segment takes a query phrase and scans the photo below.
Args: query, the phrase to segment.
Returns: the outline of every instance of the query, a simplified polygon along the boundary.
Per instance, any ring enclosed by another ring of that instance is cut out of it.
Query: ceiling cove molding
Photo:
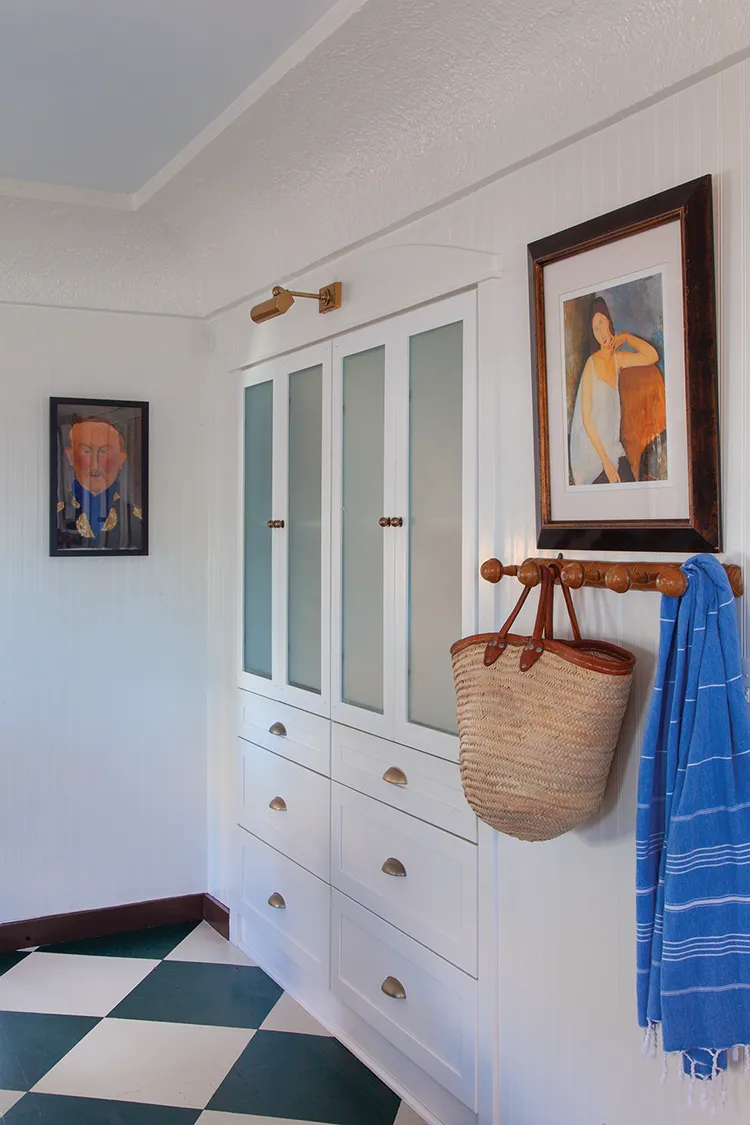
[[[313,26],[279,57],[275,62],[211,123],[207,126],[157,173],[132,195],[133,208],[137,210],[146,203],[184,168],[208,145],[297,65],[303,61],[365,4],[366,0],[338,0]]]
[[[338,0],[313,26],[290,47],[254,82],[212,122],[206,127],[159,171],[134,193],[123,193],[76,187],[62,184],[20,180],[0,177],[0,198],[21,199],[47,203],[76,205],[126,211],[136,211],[146,203],[192,161],[199,153],[289,72],[306,58],[365,4],[366,0]]]
[[[105,191],[36,181],[25,181],[8,178],[0,178],[0,198],[29,200],[45,203],[86,206],[124,211],[131,211],[135,210],[134,198],[131,194]]]

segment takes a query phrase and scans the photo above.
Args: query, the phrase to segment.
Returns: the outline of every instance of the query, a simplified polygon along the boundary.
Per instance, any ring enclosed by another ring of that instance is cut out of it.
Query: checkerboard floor
[[[0,1120],[7,1125],[226,1125],[422,1125],[419,1118],[385,1085],[317,1023],[252,962],[205,923],[189,923],[0,956]]]

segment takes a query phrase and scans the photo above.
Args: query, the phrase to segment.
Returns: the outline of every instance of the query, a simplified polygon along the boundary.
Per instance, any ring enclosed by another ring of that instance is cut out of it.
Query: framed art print
[[[50,554],[54,556],[148,555],[148,402],[82,398],[51,398],[50,406]]]
[[[711,176],[706,176],[529,245],[532,342],[535,364],[535,424],[538,476],[539,548],[713,552],[720,549],[720,498]]]

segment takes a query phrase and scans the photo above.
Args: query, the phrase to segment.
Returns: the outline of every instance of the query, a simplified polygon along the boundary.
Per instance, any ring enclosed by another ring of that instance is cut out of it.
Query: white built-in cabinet
[[[400,1091],[448,1125],[476,1123],[478,956],[477,824],[461,792],[450,645],[477,627],[477,366],[476,291],[468,291],[263,363],[246,371],[241,399],[243,572],[239,676],[238,757],[242,780],[237,812],[239,900],[232,905],[236,940],[272,975]]]

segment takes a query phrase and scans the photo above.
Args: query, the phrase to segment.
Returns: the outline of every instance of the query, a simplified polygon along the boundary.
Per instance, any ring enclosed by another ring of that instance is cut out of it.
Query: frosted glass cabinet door
[[[392,734],[392,661],[386,651],[386,621],[392,613],[392,600],[385,596],[392,573],[392,544],[381,522],[387,507],[387,497],[392,490],[393,456],[388,457],[386,443],[387,392],[386,387],[386,348],[382,343],[382,329],[364,329],[336,342],[334,349],[334,446],[332,542],[333,611],[332,712],[341,721],[376,734]]]
[[[273,419],[273,382],[269,380],[244,388],[244,490],[243,627],[243,671],[270,680],[272,676],[272,539],[267,525],[272,516]]]
[[[381,347],[345,357],[343,362],[342,541],[342,602],[341,689],[344,702],[382,714],[384,701],[383,664],[383,581],[384,537],[379,521],[383,513],[384,458],[385,348]]]
[[[404,315],[405,338],[401,354],[396,405],[397,445],[397,508],[404,517],[403,533],[396,542],[395,636],[394,651],[395,691],[395,740],[454,761],[458,758],[457,717],[450,648],[460,637],[476,632],[477,558],[476,496],[477,460],[476,295],[470,292]]]
[[[322,411],[323,367],[318,365],[289,375],[288,535],[287,608],[287,681],[290,686],[321,694],[321,605],[322,454]]]
[[[463,325],[460,321],[411,336],[409,354],[409,469],[408,618],[408,676],[407,717],[410,722],[450,734],[457,734],[450,647],[462,634],[462,464]]]

